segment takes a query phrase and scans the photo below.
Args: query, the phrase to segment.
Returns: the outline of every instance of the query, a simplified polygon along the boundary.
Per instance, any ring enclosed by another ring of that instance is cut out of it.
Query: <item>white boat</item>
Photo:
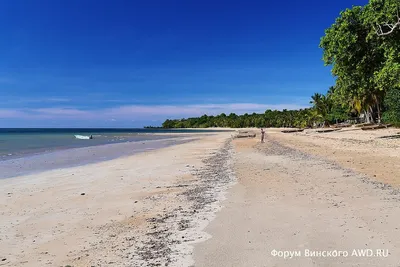
[[[93,139],[92,135],[90,136],[76,135],[75,134],[75,138],[78,139],[86,140]]]

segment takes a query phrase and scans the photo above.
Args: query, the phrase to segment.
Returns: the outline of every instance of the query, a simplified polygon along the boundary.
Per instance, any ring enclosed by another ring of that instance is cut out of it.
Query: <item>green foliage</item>
[[[385,106],[388,110],[384,112],[383,117],[383,121],[389,123],[395,124],[399,126],[400,126],[400,89],[396,88],[397,89],[392,89],[387,92],[384,103],[385,103]]]
[[[399,0],[372,0],[365,6],[355,6],[342,12],[333,25],[325,31],[325,36],[321,38],[320,46],[323,50],[323,59],[326,65],[332,65],[332,73],[336,78],[336,95],[335,103],[360,113],[368,113],[379,120],[384,97],[389,89],[399,87],[400,79],[400,28],[389,35],[383,36],[378,35],[376,31],[379,25],[397,21],[399,12],[400,4]]]
[[[384,51],[377,46],[376,41],[377,38],[367,38],[371,30],[371,26],[365,23],[364,16],[364,7],[357,6],[350,9],[345,10],[331,27],[325,31],[325,35],[321,40],[320,46],[323,50],[323,59],[326,65],[332,65],[332,74],[337,77],[336,84],[336,90],[344,104],[350,106],[361,105],[360,111],[367,110],[374,105],[373,98],[367,96],[378,94],[378,89],[374,81],[374,73],[379,70],[384,60]]]
[[[327,114],[326,119],[327,121],[331,123],[342,122],[347,120],[351,118],[350,113],[347,109],[342,106],[338,105],[335,105],[334,107],[333,105],[329,113]]]
[[[331,99],[324,95],[317,93],[315,93],[312,97],[312,101],[309,102],[314,105],[313,106],[313,107],[319,120],[323,122],[324,125],[326,125],[328,121],[328,116],[330,112],[332,106],[332,102]]]
[[[306,108],[308,109],[292,110],[286,110],[281,111],[275,110],[268,110],[261,114],[255,114],[257,113],[238,115],[231,113],[228,117],[223,113],[216,116],[207,116],[205,115],[201,117],[175,120],[166,120],[162,125],[163,128],[198,128],[221,127],[235,128],[256,127],[260,128],[265,127],[299,127],[303,128],[307,127],[311,127],[316,123],[321,122],[321,117],[316,112],[316,108]],[[335,117],[335,114],[331,114],[329,113],[327,117],[327,122],[333,123],[337,120],[342,121],[348,118],[347,114]]]

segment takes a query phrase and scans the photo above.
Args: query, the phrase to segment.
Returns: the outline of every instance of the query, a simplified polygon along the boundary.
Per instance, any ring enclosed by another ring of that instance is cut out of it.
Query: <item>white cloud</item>
[[[303,105],[289,104],[269,104],[247,103],[230,103],[226,104],[204,104],[198,105],[194,104],[186,105],[129,105],[110,108],[86,110],[75,108],[49,108],[27,109],[0,109],[0,118],[42,119],[55,119],[60,120],[64,119],[85,120],[107,120],[114,121],[127,120],[132,121],[133,119],[148,120],[163,120],[169,118],[182,118],[194,116],[200,116],[205,114],[210,115],[216,115],[222,113],[228,114],[233,112],[237,114],[252,113],[262,113],[267,109],[277,110],[306,108],[307,106]]]
[[[6,99],[5,102],[13,104],[22,104],[41,103],[64,103],[69,102],[72,100],[68,98],[53,97],[43,98],[31,98],[15,97],[1,96]]]
[[[13,118],[24,117],[26,115],[25,113],[18,110],[8,109],[0,109],[0,118]]]

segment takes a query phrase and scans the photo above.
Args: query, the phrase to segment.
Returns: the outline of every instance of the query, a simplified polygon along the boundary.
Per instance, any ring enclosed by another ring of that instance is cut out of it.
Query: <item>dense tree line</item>
[[[243,127],[311,127],[317,124],[341,122],[351,118],[351,114],[347,114],[344,110],[330,106],[326,117],[319,115],[317,110],[314,108],[295,110],[285,110],[281,111],[275,110],[267,110],[262,114],[251,114],[237,115],[234,113],[227,115],[223,113],[216,116],[210,116],[204,115],[200,117],[174,120],[166,120],[162,125],[163,128],[197,128],[220,127],[242,128]]]
[[[200,117],[176,120],[166,120],[161,127],[168,128],[211,127],[311,127],[317,125],[328,125],[333,123],[351,120],[355,121],[362,117],[365,122],[384,122],[400,125],[400,0],[371,0],[366,6],[356,6],[341,12],[334,24],[325,31],[325,35],[321,38],[320,47],[323,51],[323,58],[325,65],[332,67],[332,73],[335,78],[335,84],[324,94],[315,93],[311,98],[312,108],[299,110],[267,111],[263,114],[246,114],[239,116],[235,114],[212,116],[204,115]]]

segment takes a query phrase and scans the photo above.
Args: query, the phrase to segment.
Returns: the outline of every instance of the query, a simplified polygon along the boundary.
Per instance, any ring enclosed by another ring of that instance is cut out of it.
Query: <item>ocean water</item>
[[[192,130],[175,130],[153,129],[64,129],[22,129],[0,128],[0,161],[40,154],[73,148],[88,147],[115,143],[134,142],[149,140],[158,140],[176,137],[176,135],[153,135],[156,133],[175,133],[180,132],[184,133],[191,132],[197,132]],[[79,139],[75,136],[88,136],[92,135],[94,139]]]
[[[56,150],[51,152],[28,155],[24,157],[14,158],[7,160],[0,161],[0,179],[9,178],[30,174],[39,173],[44,171],[74,167],[99,162],[110,160],[121,157],[130,156],[142,152],[163,148],[174,145],[189,142],[194,139],[193,137],[185,138],[172,138],[156,140],[150,140],[138,142],[129,142],[113,143],[102,145]]]

